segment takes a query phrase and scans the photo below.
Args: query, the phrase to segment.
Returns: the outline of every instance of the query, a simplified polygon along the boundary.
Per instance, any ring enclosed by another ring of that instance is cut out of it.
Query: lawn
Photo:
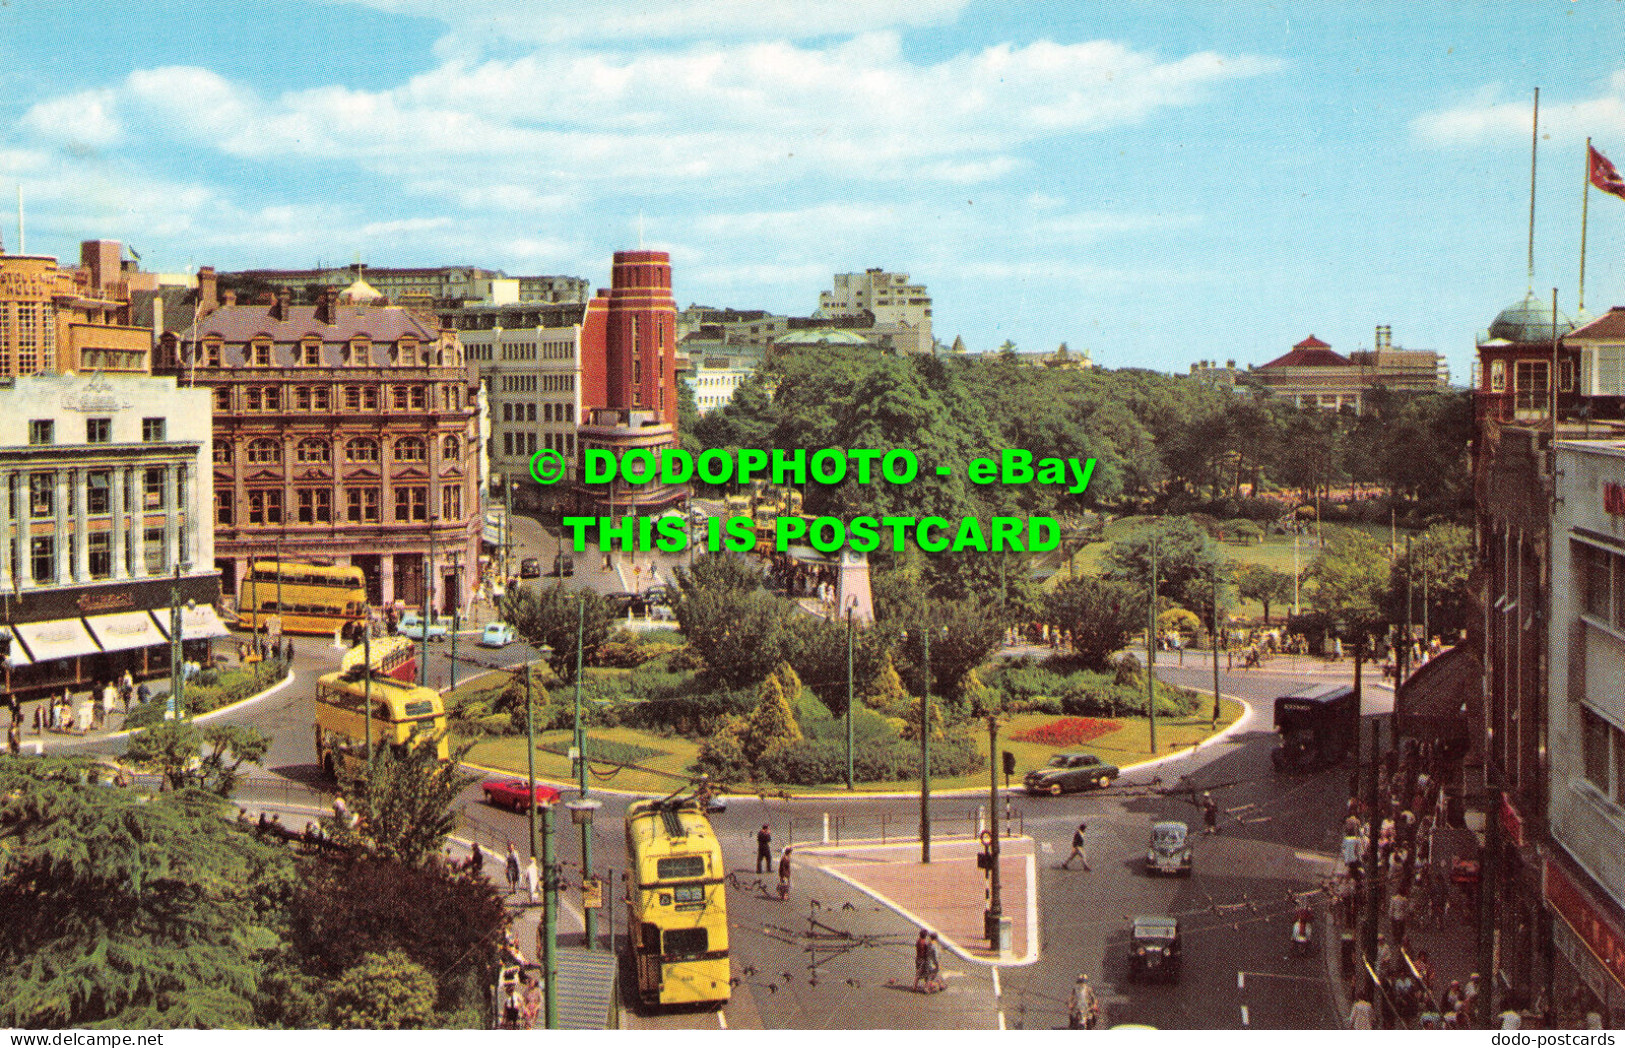
[[[658,794],[669,793],[689,779],[688,767],[698,756],[699,744],[678,736],[666,737],[630,728],[595,728],[590,729],[590,737],[657,751],[656,755],[639,763],[651,770],[616,769],[589,760],[589,786]],[[521,775],[527,772],[526,741],[523,736],[486,737],[476,744],[465,759],[470,763]],[[536,776],[555,782],[574,782],[572,762],[567,757],[543,750],[541,746],[558,746],[567,749],[571,742],[571,731],[562,729],[537,734]]]

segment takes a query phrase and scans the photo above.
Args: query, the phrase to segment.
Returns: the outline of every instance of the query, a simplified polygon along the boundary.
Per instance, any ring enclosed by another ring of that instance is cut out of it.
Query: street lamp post
[[[1212,660],[1214,691],[1214,698],[1211,727],[1216,729],[1217,722],[1221,715],[1221,702],[1218,651],[1219,621],[1219,610],[1216,566],[1214,566],[1211,573],[1213,602],[1212,609],[1212,622],[1213,656]]]
[[[365,624],[363,639],[364,673],[364,697],[366,748],[366,758],[370,774],[372,767],[374,749],[373,732],[373,710],[371,700],[371,686],[372,670],[370,652],[371,621]]]
[[[854,660],[853,637],[853,614],[856,604],[856,596],[850,596],[846,610],[847,628],[847,667],[848,701],[846,711],[846,785],[848,790],[854,790]]]
[[[573,821],[580,827],[581,840],[583,896],[588,881],[593,879],[592,838],[594,815],[603,802],[584,797],[566,804],[571,812]],[[596,948],[597,916],[596,908],[586,906],[584,897],[583,902],[585,949],[592,950]]]
[[[1154,661],[1157,625],[1157,588],[1156,541],[1153,535],[1150,551],[1150,595],[1147,643],[1147,661],[1146,666],[1148,705],[1149,749],[1152,754],[1156,754],[1156,719],[1154,681]]]
[[[930,825],[929,806],[930,784],[930,704],[931,680],[929,643],[932,627],[928,625],[923,634],[924,686],[920,709],[920,751],[920,814],[921,864],[930,864]]]
[[[586,738],[582,722],[582,693],[581,689],[585,607],[585,590],[578,599],[578,626],[575,677],[574,737],[577,754],[578,784],[581,799],[577,805],[585,810],[584,818],[575,806],[571,808],[582,831],[583,879],[591,875],[591,833],[592,811],[600,802],[588,800],[589,783]],[[596,909],[584,908],[585,937],[588,949],[592,949],[596,938]]]
[[[177,719],[184,708],[183,698],[184,680],[183,617],[179,591],[180,569],[178,563],[175,568],[171,597],[171,686],[167,713],[169,719]]]
[[[557,1029],[557,944],[558,872],[554,851],[554,807],[550,802],[542,806],[543,836],[542,867],[544,884],[543,959],[545,1029]],[[533,791],[531,809],[536,809]]]
[[[990,876],[990,899],[985,921],[984,931],[991,948],[997,950],[1001,947],[1002,901],[1000,858],[1000,832],[998,797],[998,765],[994,757],[998,752],[998,720],[996,714],[989,713],[987,719],[989,746],[990,788],[989,795],[990,833],[991,839],[989,848]]]

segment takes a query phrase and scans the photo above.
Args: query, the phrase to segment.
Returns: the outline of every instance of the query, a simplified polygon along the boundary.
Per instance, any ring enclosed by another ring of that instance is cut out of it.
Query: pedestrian
[[[1092,869],[1087,861],[1086,848],[1086,842],[1087,826],[1085,822],[1080,822],[1072,837],[1071,850],[1067,858],[1062,864],[1062,869],[1069,869],[1071,861],[1075,859],[1081,860],[1083,871],[1088,872]]]
[[[1201,804],[1204,822],[1204,834],[1214,834],[1218,832],[1217,822],[1218,816],[1218,808],[1210,792],[1204,791]]]
[[[126,714],[133,697],[135,685],[131,671],[127,668],[120,680],[119,686],[120,698]]]
[[[530,904],[535,905],[538,900],[537,895],[540,878],[536,858],[533,854],[525,868],[525,880]]]
[[[1348,875],[1352,878],[1359,876],[1360,852],[1358,836],[1352,831],[1343,836],[1341,857]]]
[[[481,876],[483,872],[484,860],[484,852],[478,842],[475,842],[472,847],[468,863],[469,868],[475,876]]]
[[[13,720],[8,727],[7,746],[10,753],[15,756],[20,753],[21,745],[21,721]]]
[[[147,682],[143,681],[138,684],[136,688],[136,696],[138,703],[145,703],[149,701],[151,696],[151,691]]]
[[[926,974],[925,992],[932,994],[946,988],[940,976],[940,962],[938,950],[938,934],[932,931],[928,937],[925,962]]]
[[[521,871],[518,855],[511,842],[509,842],[506,859],[506,873],[510,893],[516,891]]]
[[[43,734],[44,726],[47,718],[45,712],[46,703],[43,700],[35,704],[34,713],[34,726],[36,737]]]
[[[791,891],[792,847],[786,845],[779,860],[778,871],[778,893],[781,900],[787,899]]]
[[[756,835],[757,846],[756,873],[760,874],[764,872],[764,864],[767,872],[772,872],[773,862],[771,851],[772,838],[769,824],[764,824]]]
[[[915,944],[915,976],[912,989],[916,992],[923,992],[922,985],[929,977],[928,963],[929,949],[929,933],[925,928],[921,928]]]
[[[1389,898],[1389,913],[1393,938],[1396,943],[1404,943],[1408,916],[1408,897],[1402,892],[1395,892]]]
[[[1099,1000],[1086,974],[1079,974],[1076,978],[1069,1005],[1069,1029],[1093,1029],[1097,1023],[1100,1011]]]
[[[291,664],[294,659],[294,644],[292,638],[288,638],[285,642],[284,655],[286,662]]]
[[[1374,1017],[1372,1004],[1368,998],[1362,997],[1354,1003],[1351,1009],[1349,1022],[1350,1028],[1354,1030],[1369,1031],[1374,1029]]]

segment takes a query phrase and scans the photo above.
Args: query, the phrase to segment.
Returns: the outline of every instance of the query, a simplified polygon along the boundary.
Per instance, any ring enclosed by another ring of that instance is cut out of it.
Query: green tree
[[[226,724],[199,726],[190,720],[163,722],[144,729],[131,738],[124,758],[135,766],[159,773],[165,788],[176,790],[195,787],[221,797],[228,797],[234,792],[242,765],[260,763],[271,744],[272,738],[255,728]]]
[[[1312,605],[1333,619],[1362,630],[1374,629],[1384,619],[1380,608],[1387,588],[1389,565],[1382,547],[1364,532],[1339,528],[1303,574],[1312,586]]]
[[[915,704],[895,667],[891,658],[887,657],[877,673],[859,693],[863,703],[886,717],[906,718]]]
[[[1105,577],[1149,594],[1151,548],[1155,543],[1159,598],[1184,607],[1200,607],[1208,603],[1214,576],[1222,583],[1227,577],[1228,565],[1217,547],[1202,528],[1187,516],[1161,519],[1140,528],[1110,549],[1105,560]]]
[[[1258,601],[1263,607],[1265,623],[1269,621],[1271,603],[1284,603],[1290,599],[1293,589],[1293,579],[1291,575],[1263,565],[1252,564],[1237,567],[1235,571],[1235,582],[1239,596],[1244,599]]]
[[[610,636],[613,616],[604,598],[589,590],[571,590],[558,583],[539,591],[532,587],[512,587],[504,595],[499,605],[502,616],[528,644],[549,649],[546,656],[550,668],[563,680],[573,682],[577,663],[577,638],[581,636],[582,662],[587,665]]]
[[[777,676],[768,676],[758,688],[759,702],[744,726],[741,741],[744,754],[750,763],[755,764],[769,748],[776,744],[784,744],[800,740],[803,736],[788,698]]]
[[[459,794],[476,779],[460,770],[459,762],[470,746],[461,747],[450,760],[440,760],[434,740],[424,739],[415,745],[375,747],[372,762],[342,773],[342,784],[355,819],[353,825],[334,827],[339,840],[363,847],[368,853],[412,867],[422,866],[437,855],[457,823],[460,806]]]
[[[87,758],[0,758],[0,924],[0,1025],[25,1028],[106,1027],[127,1029],[244,1027],[252,1024],[263,959],[278,948],[282,900],[291,887],[292,861],[287,849],[263,843],[237,825],[220,798],[193,788],[155,795],[96,783],[97,766]]]
[[[1073,649],[1086,667],[1103,671],[1110,668],[1112,655],[1126,645],[1130,636],[1145,624],[1146,596],[1126,583],[1103,579],[1077,578],[1064,583],[1051,593],[1046,610],[1047,621],[1072,633]]]
[[[330,1004],[332,1024],[337,1029],[400,1030],[429,1028],[433,1025],[436,988],[434,976],[398,949],[383,953],[371,953],[341,975],[332,986]]]
[[[1471,615],[1471,594],[1468,583],[1474,557],[1471,532],[1460,524],[1433,524],[1413,541],[1408,552],[1401,552],[1392,566],[1383,607],[1388,621],[1398,624],[1405,623],[1407,600],[1411,606],[1411,620],[1419,627],[1424,623],[1423,606],[1426,600],[1427,624],[1432,635],[1451,637],[1467,626]]]

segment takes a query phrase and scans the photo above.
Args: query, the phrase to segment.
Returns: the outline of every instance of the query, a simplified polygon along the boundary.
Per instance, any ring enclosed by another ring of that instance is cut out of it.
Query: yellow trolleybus
[[[318,682],[315,699],[315,736],[317,761],[324,771],[334,778],[342,767],[356,767],[366,760],[366,700],[369,693],[372,705],[372,736],[375,745],[389,744],[399,746],[432,743],[442,761],[450,758],[446,713],[439,693],[389,676],[371,675],[370,686],[365,671],[360,666],[322,676]]]
[[[726,1002],[730,995],[727,919],[724,880],[726,874],[721,847],[698,799],[690,798],[634,802],[625,817],[629,874],[629,926],[639,994],[649,1006]]]
[[[362,621],[366,618],[366,592],[364,576],[361,567],[316,564],[272,560],[255,562],[239,587],[239,622],[246,628],[261,627],[270,616],[280,615],[282,632],[289,633],[329,635],[347,624]]]

